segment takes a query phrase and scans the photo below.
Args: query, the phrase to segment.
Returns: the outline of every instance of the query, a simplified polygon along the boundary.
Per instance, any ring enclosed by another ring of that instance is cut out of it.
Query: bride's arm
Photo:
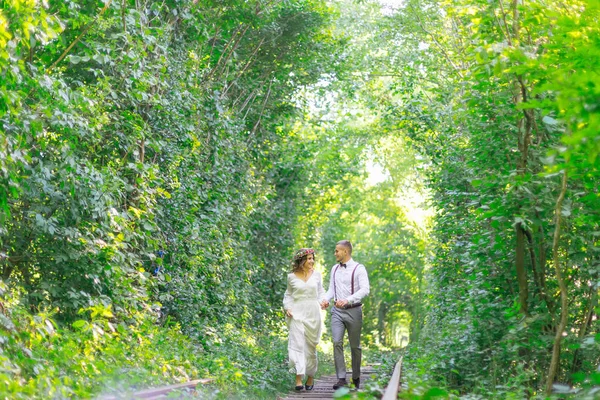
[[[322,276],[319,272],[318,274],[318,280],[317,287],[318,291],[317,296],[319,303],[321,303],[326,300],[327,300],[326,293],[324,290],[322,280]]]
[[[293,289],[290,280],[290,275],[288,275],[287,278],[287,288],[284,294],[283,303],[284,308],[287,316],[291,318],[292,314],[291,311],[293,303],[292,293]]]

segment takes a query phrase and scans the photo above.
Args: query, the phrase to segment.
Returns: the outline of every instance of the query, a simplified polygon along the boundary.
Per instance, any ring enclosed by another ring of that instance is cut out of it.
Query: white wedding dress
[[[324,298],[324,293],[321,274],[315,270],[306,282],[299,278],[293,273],[288,274],[287,281],[287,289],[284,296],[284,308],[292,311],[292,317],[287,318],[289,333],[288,348],[290,367],[298,375],[314,376],[317,369],[317,354],[316,347],[320,340],[322,331],[322,324],[320,303]]]

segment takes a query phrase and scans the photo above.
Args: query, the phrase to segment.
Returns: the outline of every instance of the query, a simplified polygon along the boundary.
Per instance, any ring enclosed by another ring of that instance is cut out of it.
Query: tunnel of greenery
[[[349,238],[355,245],[354,257],[367,267],[372,288],[364,306],[363,342],[371,361],[389,366],[404,345],[405,398],[545,398],[552,395],[594,398],[600,384],[600,340],[598,294],[600,283],[600,43],[600,0],[331,0],[0,0],[0,398],[85,398],[198,378],[213,378],[205,398],[271,398],[291,386],[282,300],[291,254],[299,247],[314,247],[327,283],[336,241]],[[377,397],[377,387],[359,395]]]

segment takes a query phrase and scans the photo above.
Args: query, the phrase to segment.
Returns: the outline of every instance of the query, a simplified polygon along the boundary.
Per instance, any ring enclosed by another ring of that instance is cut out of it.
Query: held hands
[[[349,304],[348,300],[338,300],[334,302],[334,306],[338,308],[344,308]],[[324,300],[320,303],[321,309],[323,309],[324,310],[328,308],[330,304],[329,301],[325,300]]]
[[[339,308],[343,308],[347,306],[348,304],[348,300],[337,300],[335,303],[335,307]]]
[[[340,308],[344,308],[347,304],[348,306],[348,301],[346,300],[339,300],[334,303],[334,306]],[[330,305],[330,302],[327,300],[323,300],[320,304],[321,309],[323,310],[327,309]],[[291,310],[292,309],[287,309],[286,308],[285,313],[287,317],[293,317]]]

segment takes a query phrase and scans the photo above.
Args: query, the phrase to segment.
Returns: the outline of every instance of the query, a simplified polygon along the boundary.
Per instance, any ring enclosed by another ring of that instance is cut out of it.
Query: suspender
[[[337,302],[337,296],[336,281],[336,277],[337,269],[339,268],[340,264],[336,265],[336,266],[334,270],[333,277],[334,293],[334,298]]]
[[[337,301],[337,298],[336,279],[335,279],[337,271],[341,264],[337,264],[334,270],[333,275],[334,295],[334,297]],[[357,263],[355,267],[352,272],[351,279],[351,294],[354,294],[354,278],[356,270],[361,264]]]

